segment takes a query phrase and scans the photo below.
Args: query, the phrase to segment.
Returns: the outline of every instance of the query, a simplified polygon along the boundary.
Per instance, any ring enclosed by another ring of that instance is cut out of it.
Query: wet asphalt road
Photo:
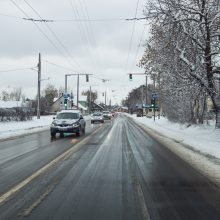
[[[218,188],[167,149],[156,142],[130,119],[119,113],[113,121],[106,122],[89,140],[86,144],[69,157],[52,167],[48,171],[32,181],[9,200],[0,206],[0,220],[7,220],[12,219],[49,220],[127,220],[150,219],[180,219],[189,220],[206,219],[214,220],[220,219],[220,193]],[[47,131],[10,141],[0,142],[0,195],[60,154],[70,147],[77,138],[72,136],[51,140]],[[101,125],[88,126],[87,136]]]

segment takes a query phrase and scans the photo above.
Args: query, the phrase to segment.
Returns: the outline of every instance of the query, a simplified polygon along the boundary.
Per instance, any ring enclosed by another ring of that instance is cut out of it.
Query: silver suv
[[[56,118],[54,118],[54,120],[51,125],[50,128],[51,137],[55,137],[56,135],[56,133],[60,133],[60,136],[63,136],[64,133],[74,133],[78,136],[80,136],[85,133],[86,122],[85,121],[80,111],[78,110],[62,110],[61,112],[57,114]]]

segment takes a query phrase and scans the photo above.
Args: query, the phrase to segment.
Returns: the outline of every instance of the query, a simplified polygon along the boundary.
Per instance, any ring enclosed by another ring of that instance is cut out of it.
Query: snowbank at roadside
[[[215,129],[214,122],[210,125],[193,125],[189,127],[186,125],[182,125],[175,123],[170,122],[170,121],[163,117],[159,118],[161,119],[156,118],[155,123],[153,118],[140,117],[136,117],[136,115],[132,115],[126,114],[131,117],[138,122],[151,129],[165,136],[175,140],[175,142],[180,143],[187,145],[191,147],[196,151],[206,155],[212,156],[216,158],[220,159],[220,129]]]

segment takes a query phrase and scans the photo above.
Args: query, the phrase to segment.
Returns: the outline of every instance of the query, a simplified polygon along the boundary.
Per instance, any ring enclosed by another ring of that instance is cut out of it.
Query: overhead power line
[[[148,17],[144,17],[138,18],[134,17],[136,18],[128,18],[124,20],[129,21],[133,21],[136,20],[134,21],[139,20],[144,20],[148,19]]]
[[[47,28],[52,34],[63,49],[66,53],[68,56],[72,57],[72,56],[65,46],[54,31],[52,29],[46,22],[44,22]],[[29,3],[25,0],[24,1],[35,13],[41,20],[44,20],[41,16],[36,10],[36,9],[33,8],[30,3]],[[77,66],[78,66],[79,69],[82,69],[78,62],[76,60],[72,59],[69,59]],[[68,60],[68,57],[67,58]]]
[[[32,21],[33,23],[36,27],[42,34],[50,43],[61,55],[67,59],[65,55],[54,43],[47,35],[48,34],[45,34],[43,30],[33,21]],[[29,17],[25,11],[20,7],[19,6],[14,0],[9,0],[26,16],[28,19]]]
[[[53,20],[39,19],[27,18],[23,18],[23,20],[25,20],[37,22],[55,22]]]
[[[43,59],[41,60],[49,64],[63,69],[74,72],[78,73],[82,73],[78,71],[64,66],[60,65],[50,61]]]
[[[125,69],[125,73],[127,71],[128,63],[130,55],[132,45],[133,39],[135,28],[136,23],[135,20],[134,20],[132,28],[131,37],[130,38],[128,52],[126,62]],[[139,0],[137,0],[136,8],[135,12],[135,16],[136,18],[137,14],[139,4]]]
[[[126,21],[142,20],[146,20],[147,18],[148,17],[136,18],[106,18],[88,19],[38,19],[30,17],[21,17],[7,14],[1,13],[0,12],[0,16],[9,17],[16,19],[24,20],[29,21],[39,22],[41,23],[46,22],[50,23],[63,22],[109,22]]]
[[[33,68],[37,68],[35,67],[30,67],[28,68],[19,68],[7,70],[0,70],[0,72],[12,72],[26,70],[37,70]]]

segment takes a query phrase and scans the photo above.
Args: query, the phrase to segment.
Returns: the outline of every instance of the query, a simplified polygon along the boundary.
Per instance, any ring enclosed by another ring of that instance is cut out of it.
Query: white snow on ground
[[[36,132],[43,130],[48,129],[52,121],[54,116],[48,115],[50,116],[41,116],[40,119],[37,119],[37,117],[33,117],[33,120],[29,121],[25,121],[15,122],[14,121],[8,122],[0,122],[0,139],[3,139],[17,136],[21,135],[28,134]]]
[[[153,118],[140,117],[136,117],[136,114],[132,115],[128,115],[133,118],[140,123],[147,127],[152,129],[161,134],[167,137],[174,139],[176,142],[191,146],[194,150],[201,152],[201,153],[210,155],[220,159],[220,129],[215,129],[214,122],[211,123],[211,125],[193,125],[189,127],[186,126],[188,125],[181,125],[177,123],[173,123],[171,122],[167,119],[161,116],[159,120],[157,116],[155,122],[154,122]]]
[[[37,117],[33,117],[33,120],[29,121],[13,122],[15,121],[7,122],[0,122],[0,140],[15,137],[20,135],[24,135],[33,133],[49,129],[49,127],[53,120],[53,117],[55,117],[55,115],[50,115],[48,116],[41,116],[40,119],[37,119]],[[89,120],[90,116],[84,116],[85,121]]]

